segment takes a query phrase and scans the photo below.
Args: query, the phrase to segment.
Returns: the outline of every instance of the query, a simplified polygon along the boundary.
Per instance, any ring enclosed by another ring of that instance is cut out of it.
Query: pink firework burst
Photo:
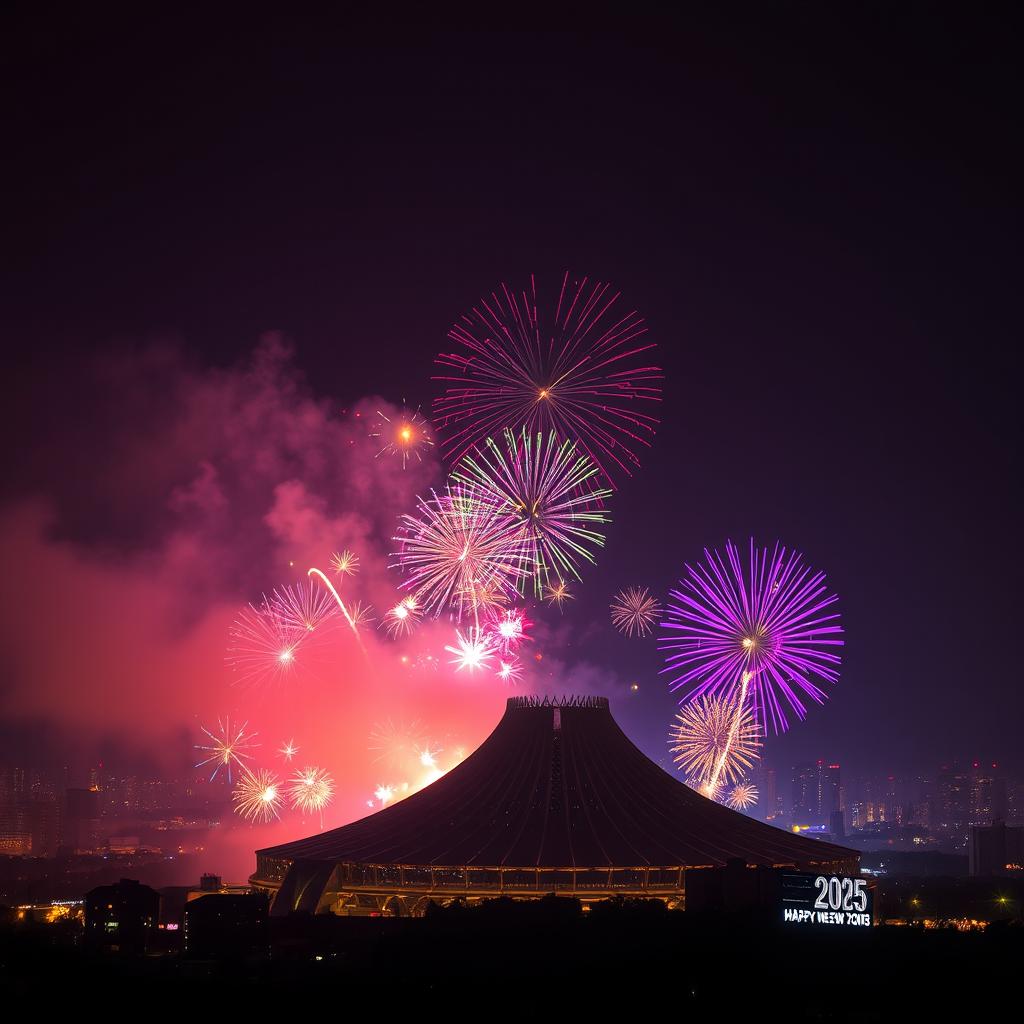
[[[489,497],[468,486],[450,485],[444,492],[419,500],[416,515],[403,515],[396,539],[400,545],[395,564],[408,575],[402,586],[412,594],[418,607],[436,616],[450,606],[459,619],[468,611],[476,612],[482,603],[482,597],[497,591],[510,595],[525,572],[523,542],[517,524]]]
[[[487,632],[497,652],[504,656],[510,656],[523,642],[531,639],[527,632],[533,624],[526,616],[526,611],[522,608],[496,608],[491,610],[486,626]]]
[[[459,459],[490,436],[506,428],[551,431],[578,441],[609,481],[618,470],[630,475],[640,465],[636,449],[649,447],[659,421],[644,409],[661,400],[661,368],[644,363],[655,343],[647,340],[645,322],[634,310],[623,314],[613,309],[620,295],[605,283],[571,279],[566,272],[550,312],[540,307],[532,274],[529,288],[517,293],[504,283],[452,326],[448,337],[460,347],[435,359],[445,372],[434,377],[445,383],[446,393],[434,401],[434,420],[446,435],[442,448],[446,455]]]
[[[283,617],[276,601],[268,601],[265,597],[259,606],[248,605],[230,627],[226,661],[239,683],[258,685],[282,682],[295,671],[302,645],[312,637],[312,632],[290,620]]]
[[[422,616],[422,611],[413,595],[407,595],[390,608],[383,618],[382,623],[390,636],[395,637],[408,635],[412,632]]]
[[[274,590],[269,604],[284,625],[292,628],[299,632],[313,633],[326,627],[336,625],[339,612],[338,606],[329,593],[311,579],[307,578],[293,585],[280,587]]]
[[[517,684],[521,680],[523,672],[521,663],[518,658],[512,657],[504,657],[499,660],[499,665],[496,675],[505,683],[511,685]]]

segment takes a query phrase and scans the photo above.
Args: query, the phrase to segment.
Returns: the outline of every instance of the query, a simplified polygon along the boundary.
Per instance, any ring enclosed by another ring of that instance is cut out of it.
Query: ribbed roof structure
[[[684,867],[719,866],[738,857],[750,865],[813,865],[856,861],[857,852],[783,831],[712,802],[662,770],[633,745],[617,725],[604,698],[555,699],[509,698],[504,716],[487,740],[468,758],[430,786],[389,807],[341,828],[258,852],[259,856],[281,862],[522,868]]]

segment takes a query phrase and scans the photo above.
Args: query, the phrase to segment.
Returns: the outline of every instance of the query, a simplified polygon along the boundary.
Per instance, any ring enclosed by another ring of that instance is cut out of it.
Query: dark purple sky
[[[98,402],[81,373],[93,353],[132,350],[154,337],[175,339],[196,370],[237,364],[269,329],[286,333],[314,393],[342,405],[372,393],[427,406],[438,390],[430,378],[450,321],[499,281],[577,272],[612,281],[647,319],[667,376],[662,427],[642,472],[617,495],[607,549],[570,614],[577,630],[606,617],[609,594],[630,583],[664,592],[706,544],[778,537],[803,551],[840,594],[847,638],[842,679],[830,703],[768,752],[769,762],[823,756],[858,769],[922,767],[956,754],[1020,762],[1019,438],[1020,24],[1007,7],[944,13],[932,4],[837,10],[789,3],[756,13],[693,8],[677,19],[623,23],[588,8],[560,27],[510,11],[517,28],[490,34],[451,22],[415,28],[336,21],[181,21],[177,15],[116,20],[91,8],[50,17],[8,16],[6,302],[9,456],[5,501],[43,493],[58,503],[57,535],[115,558],[147,541],[145,507],[91,496],[88,469],[98,445],[109,455],[126,393]],[[588,641],[591,657],[642,688],[612,704],[627,733],[659,754],[672,708],[654,645],[629,644],[604,628]]]

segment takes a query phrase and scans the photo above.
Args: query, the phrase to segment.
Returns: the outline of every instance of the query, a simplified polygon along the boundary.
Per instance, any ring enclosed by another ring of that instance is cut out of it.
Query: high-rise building
[[[756,786],[758,793],[757,816],[764,820],[773,820],[781,814],[781,808],[777,790],[775,769],[761,763],[750,771],[749,775],[752,783]]]
[[[25,799],[27,795],[26,778],[26,770],[21,767],[5,767],[0,770],[0,805],[19,802]]]
[[[937,819],[936,825],[938,830],[950,836],[956,845],[965,845],[970,811],[970,800],[971,782],[969,774],[963,771],[956,762],[941,766],[938,780]]]
[[[931,779],[919,776],[913,782],[911,805],[907,823],[911,825],[915,825],[927,830],[932,828],[936,820],[935,805],[935,790]]]
[[[6,800],[0,807],[0,856],[27,856],[32,854],[32,833],[27,802],[23,800],[18,801]]]
[[[850,806],[850,827],[856,830],[860,830],[864,828],[867,823],[867,810],[866,803],[861,800],[855,800]]]
[[[24,768],[0,769],[0,854],[41,857],[55,855],[60,841],[60,807],[54,786],[40,777],[38,773],[28,773]]]
[[[828,824],[834,811],[842,810],[840,765],[820,760],[813,764],[796,765],[793,769],[791,820],[793,824]]]
[[[881,819],[891,824],[902,824],[903,814],[903,805],[899,795],[897,781],[894,776],[890,775],[885,778],[882,801],[884,809],[881,815]]]
[[[60,846],[62,831],[61,805],[53,791],[40,793],[29,800],[29,823],[32,839],[32,855],[39,857],[54,857]]]
[[[990,825],[971,825],[970,830],[969,855],[969,870],[971,876],[986,876],[1012,874],[1019,875],[1024,869],[1024,828],[1007,826],[1000,818]]]
[[[819,822],[819,783],[817,766],[813,764],[801,764],[793,767],[790,819],[795,824],[812,824]]]
[[[969,821],[970,825],[987,825],[997,818],[1005,820],[1007,812],[1006,783],[999,770],[997,763],[988,764],[976,760],[972,764],[970,772]]]
[[[89,789],[68,789],[66,796],[66,810],[64,820],[64,845],[73,850],[90,852],[100,849],[100,811],[99,792]]]
[[[842,809],[841,788],[840,765],[836,763],[829,763],[819,760],[817,764],[818,772],[818,814],[822,822],[829,822],[833,813]]]

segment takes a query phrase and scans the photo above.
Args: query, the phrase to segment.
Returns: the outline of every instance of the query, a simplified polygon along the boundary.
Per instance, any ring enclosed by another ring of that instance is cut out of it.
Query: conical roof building
[[[604,697],[549,698],[513,697],[495,730],[472,755],[431,785],[401,801],[351,824],[294,842],[257,851],[257,869],[250,883],[273,894],[275,915],[301,910],[347,913],[421,913],[430,900],[503,896],[536,897],[555,891],[587,901],[617,895],[660,897],[675,906],[684,902],[687,872],[742,861],[746,865],[841,873],[857,873],[859,852],[779,830],[708,800],[661,769],[632,744],[615,722]]]

